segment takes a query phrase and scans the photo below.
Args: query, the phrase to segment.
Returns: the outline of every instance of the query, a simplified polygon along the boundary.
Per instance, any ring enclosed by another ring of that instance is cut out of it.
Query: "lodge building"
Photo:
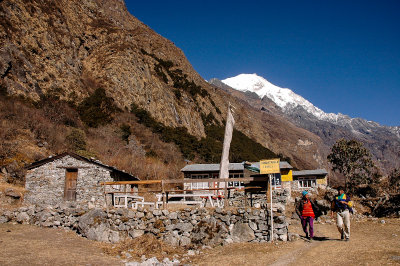
[[[279,164],[280,170],[280,174],[274,174],[272,180],[274,189],[287,188],[294,190],[312,189],[318,187],[318,185],[327,185],[327,170],[322,169],[295,171],[289,163],[285,161],[281,161]],[[203,179],[218,178],[219,174],[220,164],[190,164],[181,169],[184,175],[184,179]],[[267,175],[260,174],[260,162],[250,163],[244,162],[242,163],[229,163],[229,178],[258,177],[262,177]],[[185,189],[203,189],[216,187],[218,185],[211,182],[200,182],[198,183],[185,183]],[[241,182],[228,182],[228,187],[242,189],[245,185]]]

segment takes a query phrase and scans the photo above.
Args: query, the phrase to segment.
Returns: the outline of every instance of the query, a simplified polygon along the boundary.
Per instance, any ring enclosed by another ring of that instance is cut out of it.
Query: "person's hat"
[[[309,193],[307,191],[303,191],[302,194],[302,196],[304,196]]]

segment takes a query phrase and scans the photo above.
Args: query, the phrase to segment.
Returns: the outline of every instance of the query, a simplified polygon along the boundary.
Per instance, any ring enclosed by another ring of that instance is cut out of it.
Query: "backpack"
[[[347,203],[347,209],[348,209],[350,213],[354,213],[353,208],[354,204],[352,200],[347,201],[348,205]],[[346,200],[347,199],[347,195],[345,193],[342,199],[342,200]],[[339,201],[338,198],[339,197],[336,197],[336,201]]]

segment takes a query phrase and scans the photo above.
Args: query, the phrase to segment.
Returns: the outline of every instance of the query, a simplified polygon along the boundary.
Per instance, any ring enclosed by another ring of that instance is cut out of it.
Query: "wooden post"
[[[109,214],[109,210],[107,202],[107,199],[106,186],[104,186],[104,197],[106,208],[107,216]]]
[[[228,183],[229,182],[225,181],[224,194],[224,208],[227,208],[228,204],[228,198],[227,200],[228,195],[227,188]]]
[[[269,174],[269,182],[270,198],[270,215],[271,227],[270,241],[273,242],[274,240],[274,234],[273,229],[274,231],[273,220],[273,212],[272,205],[273,201],[272,194],[272,174]]]
[[[162,197],[163,205],[163,209],[166,209],[166,205],[165,194],[164,181],[163,179],[161,184],[162,186]]]
[[[125,201],[125,208],[128,208],[128,201],[127,192],[126,194],[127,190],[127,184],[125,184],[124,187]]]

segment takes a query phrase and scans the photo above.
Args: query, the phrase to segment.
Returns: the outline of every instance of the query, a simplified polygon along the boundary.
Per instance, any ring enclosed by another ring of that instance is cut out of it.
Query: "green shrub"
[[[132,132],[131,133],[131,129],[130,126],[126,124],[122,124],[120,127],[121,132],[121,136],[122,140],[126,142],[128,145],[129,141],[129,138]]]
[[[166,142],[172,142],[176,144],[185,158],[190,159],[194,159],[196,156],[209,163],[213,162],[215,163],[220,161],[224,136],[224,126],[212,124],[215,118],[211,112],[209,115],[202,114],[203,123],[205,123],[206,137],[199,140],[194,136],[188,133],[187,129],[184,127],[178,127],[174,128],[165,126],[152,118],[149,112],[139,107],[133,102],[131,106],[131,111],[138,118],[139,122],[152,129],[153,132],[159,134],[161,139]],[[258,161],[261,159],[275,158],[276,156],[273,152],[248,137],[238,130],[234,129],[230,153],[230,161],[239,162],[247,160],[250,161]]]
[[[69,149],[75,152],[81,151],[85,151],[86,149],[86,135],[84,131],[80,129],[74,128],[73,128],[70,133],[70,134],[66,136],[66,142],[68,146]]]
[[[8,96],[8,92],[6,87],[4,85],[0,84],[0,96]]]
[[[81,119],[87,126],[96,128],[98,126],[107,124],[113,120],[113,114],[119,110],[114,103],[114,99],[107,96],[105,90],[102,88],[97,88],[93,94],[86,98],[78,105],[77,110],[79,114]]]
[[[154,66],[154,70],[159,77],[164,81],[164,83],[168,84],[168,79],[164,72],[162,67],[161,64],[157,64]]]
[[[200,86],[196,85],[193,81],[189,81],[186,74],[183,74],[183,71],[181,69],[177,69],[171,70],[174,65],[172,61],[168,60],[164,60],[151,53],[147,53],[144,49],[140,49],[142,53],[151,57],[157,61],[158,63],[154,65],[154,70],[159,77],[168,85],[168,78],[165,72],[166,72],[173,82],[173,87],[177,89],[187,92],[194,100],[197,95],[199,95],[204,98],[205,97],[210,96],[207,90],[204,89]],[[178,100],[181,95],[177,93],[176,89],[174,92]]]
[[[147,151],[145,155],[147,156],[145,157],[150,157],[157,158],[157,154],[154,150],[150,150],[148,151]]]
[[[179,89],[174,89],[174,91],[173,91],[175,96],[177,100],[181,100],[182,95]]]

